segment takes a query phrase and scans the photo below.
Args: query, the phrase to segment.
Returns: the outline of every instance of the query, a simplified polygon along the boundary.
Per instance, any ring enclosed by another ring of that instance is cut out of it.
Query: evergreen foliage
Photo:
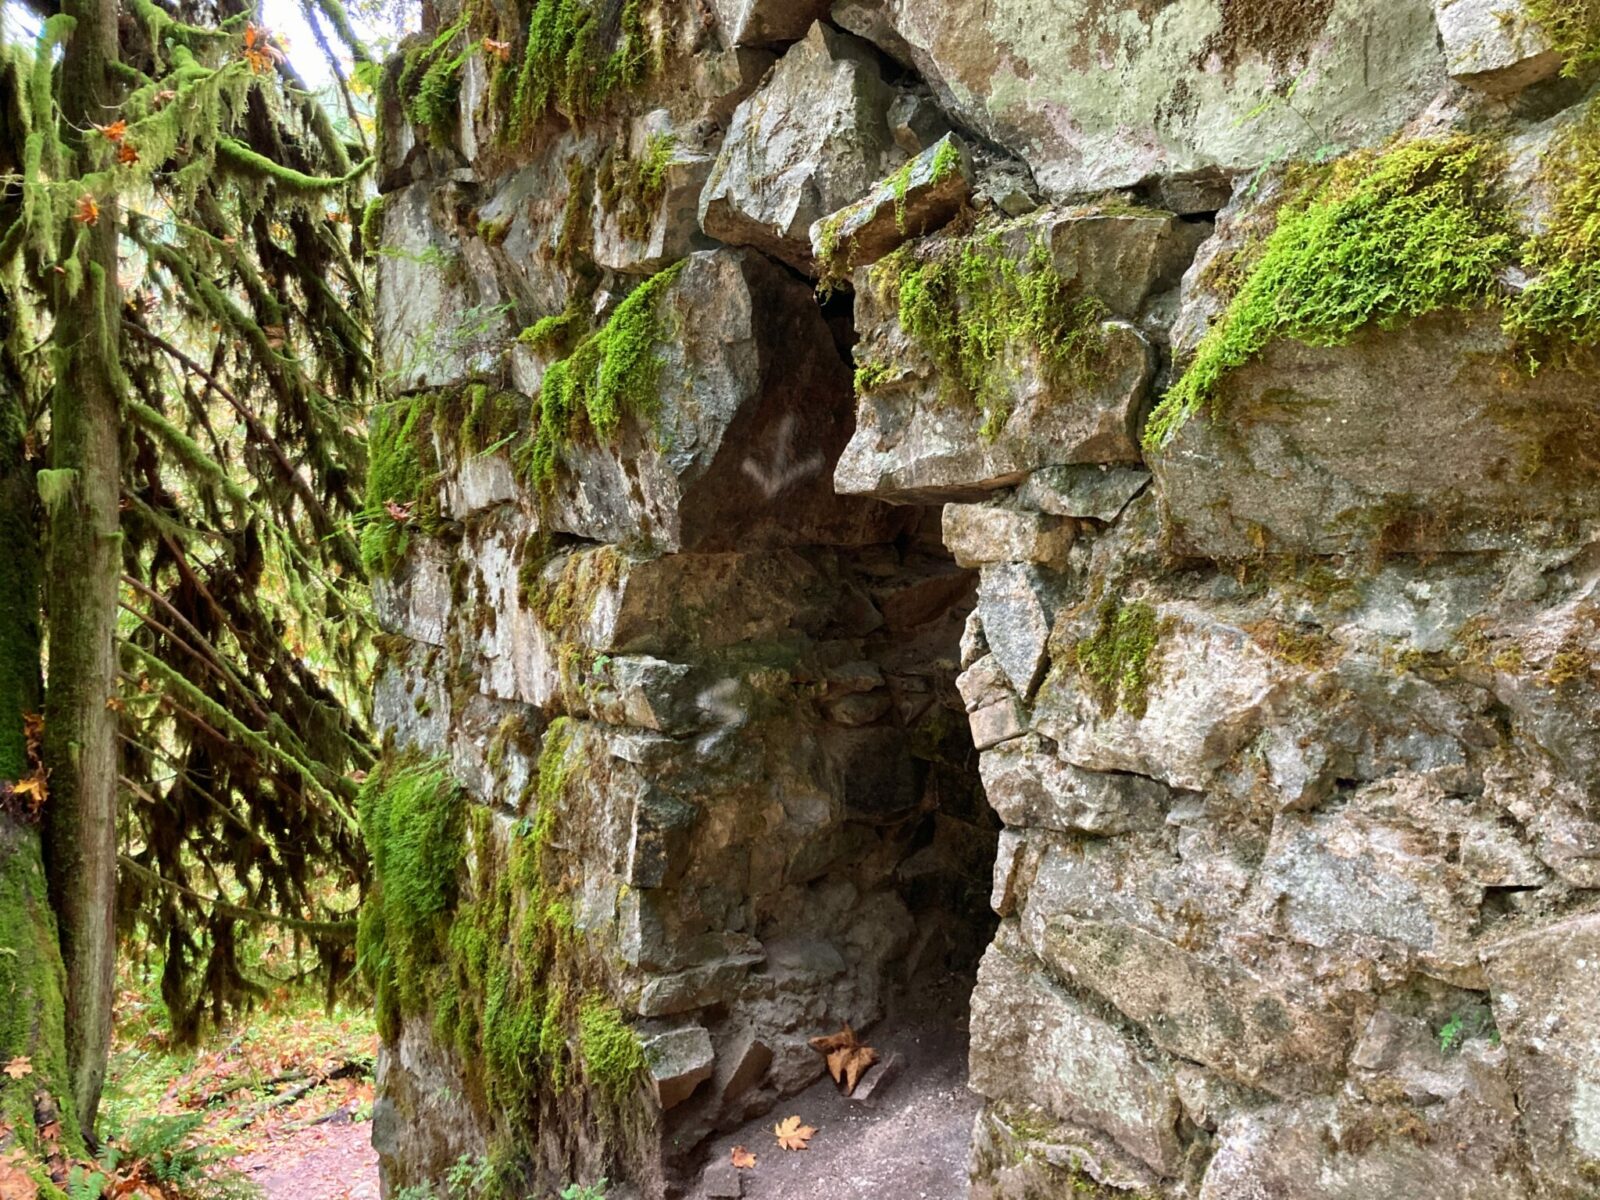
[[[62,118],[61,73],[51,69],[73,22],[51,16],[31,46],[0,33],[0,176],[0,274],[19,336],[70,348],[77,332],[56,326],[71,299],[88,296],[110,356],[122,414],[120,679],[112,681],[124,853],[117,905],[122,932],[158,949],[164,994],[178,1041],[259,993],[239,962],[241,927],[269,923],[291,931],[333,987],[354,967],[354,919],[322,905],[331,890],[360,888],[367,868],[352,813],[357,786],[348,778],[373,762],[355,678],[371,652],[361,554],[350,524],[362,507],[365,411],[373,394],[366,281],[352,254],[370,154],[355,114],[334,118],[299,80],[250,9],[180,0],[131,0],[114,37],[115,102],[92,129],[69,128]],[[67,353],[13,357],[26,432],[41,461],[49,461],[48,394],[72,364]],[[40,472],[39,495],[55,520],[72,520],[77,482],[70,472]],[[112,223],[124,266],[119,282],[90,260],[88,233]],[[338,28],[343,9],[326,0],[318,8]]]

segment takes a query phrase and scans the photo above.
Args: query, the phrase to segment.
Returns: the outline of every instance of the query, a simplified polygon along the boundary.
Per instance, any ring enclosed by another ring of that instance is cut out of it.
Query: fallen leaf
[[[24,1169],[14,1159],[0,1164],[0,1200],[35,1200],[38,1196],[38,1186]]]
[[[789,1151],[801,1151],[809,1149],[807,1144],[817,1131],[814,1127],[802,1124],[800,1116],[794,1115],[773,1127],[780,1148]]]
[[[386,513],[396,522],[402,524],[409,521],[412,516],[412,505],[408,503],[403,505],[391,500],[387,500],[384,505]]]
[[[130,165],[139,161],[139,154],[131,143],[124,141],[118,144],[117,162],[122,165]]]
[[[497,58],[503,63],[509,63],[511,55],[511,44],[506,41],[501,41],[485,36],[482,40],[483,49]]]
[[[119,119],[105,126],[96,124],[95,128],[110,141],[116,144],[121,144],[126,133],[128,123],[123,119]]]
[[[33,1073],[30,1056],[17,1056],[10,1060],[1,1070],[9,1077],[14,1080],[22,1078]]]
[[[811,1047],[824,1055],[827,1068],[835,1083],[840,1085],[846,1095],[852,1094],[862,1074],[879,1060],[878,1051],[861,1043],[852,1028],[847,1024],[839,1033],[810,1039]]]
[[[99,207],[97,202],[91,194],[85,193],[79,198],[74,214],[74,218],[78,223],[90,226],[97,224],[99,217]]]
[[[731,1164],[737,1169],[749,1169],[756,1166],[757,1160],[755,1155],[742,1146],[734,1146],[731,1153]]]
[[[125,701],[120,696],[109,696],[105,702],[105,706],[108,711],[121,712],[125,711],[126,707]]]

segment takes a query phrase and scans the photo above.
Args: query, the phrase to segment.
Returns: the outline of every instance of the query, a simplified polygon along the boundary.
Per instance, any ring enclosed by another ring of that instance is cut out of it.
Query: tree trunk
[[[33,1132],[36,1093],[46,1092],[61,1116],[69,1150],[78,1145],[65,1050],[65,977],[54,918],[47,897],[39,834],[22,803],[0,806],[0,947],[0,997],[0,1062],[27,1056],[34,1073],[0,1091],[0,1117],[27,1140]],[[0,561],[5,564],[0,573],[0,788],[31,774],[22,715],[39,711],[39,598],[40,542],[33,478],[23,455],[23,419],[18,394],[0,371]],[[0,294],[0,311],[7,299]]]
[[[44,749],[52,790],[47,812],[47,864],[67,975],[67,1049],[73,1099],[84,1132],[92,1135],[109,1052],[115,969],[115,908],[117,795],[116,714],[107,704],[116,693],[115,623],[120,560],[119,520],[120,314],[116,206],[110,197],[101,197],[98,223],[85,227],[87,262],[80,291],[55,306],[56,385],[51,400],[51,467],[75,473],[72,488],[51,513],[45,599],[49,647]],[[84,134],[114,119],[116,97],[109,70],[118,53],[116,0],[68,0],[63,9],[77,21],[62,59],[61,108],[66,131],[77,131],[80,171],[90,169]]]

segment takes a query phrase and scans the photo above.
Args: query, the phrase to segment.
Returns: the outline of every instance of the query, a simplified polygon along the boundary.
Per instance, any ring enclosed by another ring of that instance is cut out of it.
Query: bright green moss
[[[364,784],[360,801],[361,828],[373,863],[375,884],[363,907],[358,938],[358,957],[375,995],[380,1027],[387,1038],[397,1036],[400,1013],[427,1007],[429,971],[442,960],[448,944],[448,919],[456,904],[464,855],[465,797],[442,759],[389,763]]]
[[[618,1103],[635,1081],[644,1064],[643,1050],[636,1034],[623,1020],[618,1008],[595,997],[584,999],[579,1013],[578,1032],[579,1054],[583,1064],[585,1081],[614,1104]]]
[[[1524,0],[1523,7],[1527,15],[1545,29],[1554,45],[1567,58],[1562,72],[1571,77],[1600,64],[1600,0]]]
[[[625,0],[612,27],[616,34],[607,40],[603,7],[586,0],[535,0],[513,94],[511,119],[506,123],[508,135],[522,137],[541,119],[555,110],[573,120],[596,111],[614,92],[636,86],[649,76],[652,64],[643,0]]]
[[[585,327],[586,321],[585,315],[580,308],[570,306],[561,312],[542,317],[519,334],[518,340],[536,351],[547,354],[570,350]]]
[[[446,141],[458,118],[457,108],[461,76],[471,45],[452,54],[451,48],[458,38],[464,38],[468,22],[464,15],[424,46],[413,47],[404,54],[399,83],[399,97],[405,117],[436,142]]]
[[[386,197],[382,195],[371,197],[364,207],[359,227],[363,250],[369,256],[376,254],[382,243],[383,220]]]
[[[1107,715],[1120,707],[1136,717],[1142,717],[1146,710],[1149,685],[1151,681],[1150,658],[1157,644],[1159,632],[1158,616],[1153,607],[1143,602],[1121,603],[1108,597],[1099,607],[1095,633],[1073,646],[1073,656],[1080,675],[1090,687]]]
[[[623,235],[636,241],[648,238],[666,187],[666,174],[674,156],[677,138],[670,133],[650,135],[639,158],[630,159],[620,153],[613,153],[604,164],[598,180],[600,199],[606,210],[616,214],[619,228]]]
[[[1045,245],[1035,241],[1019,261],[1012,257],[998,233],[964,240],[936,243],[920,257],[909,245],[883,261],[878,269],[892,272],[901,326],[933,358],[948,389],[979,408],[983,415],[982,437],[993,440],[1009,417],[1009,390],[1014,371],[1010,357],[1023,347],[1035,350],[1057,381],[1091,379],[1105,343],[1101,324],[1107,313],[1104,304],[1058,272]]]
[[[579,343],[570,357],[549,366],[542,382],[536,426],[521,455],[528,482],[541,489],[554,484],[562,448],[585,428],[600,440],[611,438],[625,416],[646,419],[654,415],[658,402],[657,387],[662,362],[655,350],[664,333],[657,310],[658,300],[680,271],[682,263],[670,267],[643,283],[622,302],[606,324]]]
[[[1146,447],[1159,448],[1190,417],[1210,404],[1224,375],[1254,359],[1275,338],[1290,337],[1315,345],[1340,345],[1370,323],[1391,327],[1438,309],[1475,307],[1488,299],[1514,248],[1508,219],[1490,195],[1497,152],[1493,147],[1464,135],[1399,143],[1382,152],[1361,152],[1340,160],[1281,208],[1278,223],[1226,311],[1203,338],[1190,365],[1153,412],[1145,434]]]
[[[1556,143],[1541,169],[1555,186],[1556,200],[1543,232],[1522,244],[1522,265],[1534,278],[1531,284],[1508,302],[1505,325],[1531,368],[1550,358],[1559,359],[1566,347],[1600,345],[1600,102],[1591,103],[1582,119]]]
[[[560,717],[552,722],[546,733],[538,764],[535,798],[537,806],[530,837],[534,853],[540,852],[549,842],[572,769],[568,754],[573,740],[573,731],[570,717]]]
[[[408,397],[376,405],[369,419],[369,463],[365,504],[360,516],[362,561],[369,573],[387,573],[396,567],[407,549],[411,527],[428,519],[433,500],[427,493],[439,468],[432,440],[433,402],[429,397]],[[387,507],[391,503],[410,510],[410,520],[397,520]]]

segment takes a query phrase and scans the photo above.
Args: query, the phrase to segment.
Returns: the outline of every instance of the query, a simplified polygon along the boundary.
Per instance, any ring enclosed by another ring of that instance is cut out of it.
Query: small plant
[[[1458,1048],[1465,1039],[1466,1035],[1466,1023],[1460,1013],[1452,1016],[1440,1030],[1438,1035],[1441,1052],[1448,1053]]]
[[[605,1178],[601,1178],[596,1184],[586,1185],[575,1183],[568,1183],[559,1194],[559,1200],[606,1200],[609,1181]]]

